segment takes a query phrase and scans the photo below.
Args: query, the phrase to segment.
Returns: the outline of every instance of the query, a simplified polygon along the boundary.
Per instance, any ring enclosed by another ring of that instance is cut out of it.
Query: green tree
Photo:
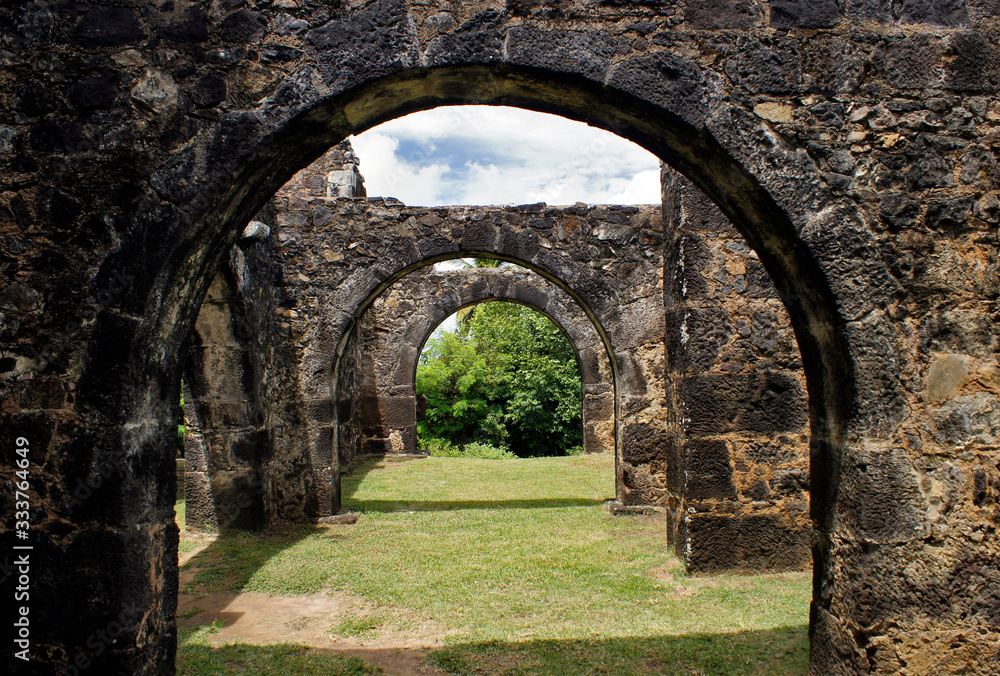
[[[519,456],[562,455],[581,445],[582,437],[580,374],[574,351],[568,340],[556,325],[544,315],[519,305],[494,302],[476,306],[476,312],[468,313],[459,333],[445,333],[431,340],[422,355],[417,375],[417,391],[428,398],[427,415],[418,428],[423,444],[432,439],[442,439],[456,445],[483,443],[499,448],[508,448]]]

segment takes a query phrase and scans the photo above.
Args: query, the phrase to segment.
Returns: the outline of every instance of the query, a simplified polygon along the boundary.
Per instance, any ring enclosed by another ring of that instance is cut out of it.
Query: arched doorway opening
[[[769,193],[791,179],[780,171],[767,175],[769,190],[729,154],[736,151],[747,162],[759,153],[782,156],[782,149],[749,147],[730,137],[726,150],[711,135],[692,126],[692,119],[722,135],[719,115],[738,125],[755,125],[732,109],[712,113],[683,107],[683,118],[643,99],[641,88],[634,95],[583,79],[557,77],[538,69],[465,65],[403,71],[312,106],[253,141],[232,173],[206,171],[200,187],[219,186],[209,201],[190,195],[194,217],[190,235],[177,239],[169,254],[162,258],[163,275],[157,283],[156,302],[135,329],[134,352],[122,357],[136,360],[136,368],[124,373],[158,373],[165,383],[175,371],[178,350],[223,249],[235,239],[238,228],[263,204],[259,196],[269,194],[296,169],[317,156],[329,144],[350,133],[408,111],[452,102],[509,103],[547,110],[617,129],[683,171],[721,206],[757,252],[789,308],[805,362],[809,386],[813,447],[813,518],[820,533],[829,531],[846,426],[854,400],[854,362],[850,357],[843,319],[824,273],[787,213]],[[228,139],[255,137],[256,122],[247,119],[244,133],[234,127]],[[122,391],[147,390],[142,382],[123,381]],[[102,368],[116,368],[92,362],[87,375],[92,380]],[[660,93],[660,101],[676,101],[677,92]],[[124,261],[118,256],[104,268],[108,273]],[[129,443],[154,443],[155,435],[134,439]],[[156,217],[174,221],[176,214],[167,210]],[[173,347],[165,351],[146,349],[160,343]],[[149,292],[149,287],[135,289],[134,294]],[[162,407],[165,414],[173,407],[165,401]],[[822,631],[838,631],[827,623]],[[820,549],[830,546],[820,537]]]

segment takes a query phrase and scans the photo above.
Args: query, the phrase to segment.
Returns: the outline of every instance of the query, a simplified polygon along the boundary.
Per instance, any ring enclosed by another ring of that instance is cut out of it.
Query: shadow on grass
[[[370,457],[358,462],[342,475],[342,502],[344,509],[360,511],[364,513],[390,513],[404,511],[443,511],[497,509],[538,509],[594,506],[603,504],[604,500],[588,498],[517,499],[479,500],[450,500],[436,501],[400,499],[394,500],[372,499],[354,499],[356,494],[370,472],[383,468],[385,462],[418,462],[423,458],[391,459],[387,457]]]
[[[768,630],[748,631],[726,634],[696,634],[668,636],[562,640],[530,640],[522,642],[486,642],[454,645],[431,653],[427,660],[438,668],[455,675],[524,676],[588,676],[592,675],[623,676],[662,675],[675,676],[808,676],[809,647],[807,625]]]
[[[286,644],[262,646],[243,644],[214,647],[198,640],[192,640],[190,632],[182,632],[179,638],[176,666],[178,676],[234,676],[246,674],[284,676],[291,674],[298,676],[373,676],[384,674],[382,670],[357,657],[339,654],[333,651],[312,649],[294,644]]]
[[[455,676],[808,676],[808,641],[806,625],[769,630],[747,631],[730,634],[709,634],[601,639],[545,640],[460,644],[433,651],[416,648],[369,648],[346,650],[308,648],[294,645],[258,646],[245,644],[215,648],[182,632],[178,656],[178,674],[182,676],[205,674],[328,674],[334,676],[358,676],[383,673],[371,665],[398,665],[401,661],[415,665],[422,658],[426,663]]]
[[[243,590],[254,574],[272,558],[313,534],[326,529],[316,523],[291,525],[280,531],[263,531],[256,533],[241,531],[224,531],[178,568],[181,581],[180,593],[204,593],[216,591],[230,591],[237,592]],[[193,588],[186,590],[186,583],[193,583]]]
[[[601,500],[569,498],[565,499],[537,499],[470,501],[418,501],[396,500],[345,500],[344,504],[346,508],[368,513],[377,512],[387,513],[403,511],[439,511],[505,509],[534,509],[591,506],[604,504]]]

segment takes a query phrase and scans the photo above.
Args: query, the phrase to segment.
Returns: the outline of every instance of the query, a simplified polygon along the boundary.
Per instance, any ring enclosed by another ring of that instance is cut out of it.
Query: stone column
[[[686,179],[668,169],[664,169],[664,209],[671,231],[666,293],[668,381],[676,403],[673,433],[680,450],[671,474],[670,528],[674,545],[692,572],[801,569],[810,566],[809,469],[809,435],[806,393],[801,359],[789,319],[772,283],[755,255],[720,211]]]

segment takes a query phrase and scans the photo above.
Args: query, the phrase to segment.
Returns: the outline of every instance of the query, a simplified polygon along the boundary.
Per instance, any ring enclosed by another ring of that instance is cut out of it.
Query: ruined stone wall
[[[417,109],[450,103],[515,104],[586,120],[636,140],[678,169],[709,195],[746,237],[787,302],[809,383],[815,582],[810,629],[813,674],[996,674],[1000,647],[1000,557],[996,423],[998,220],[996,154],[1000,129],[1000,14],[995,0],[926,3],[879,0],[596,3],[248,3],[240,7],[204,0],[115,4],[15,2],[0,6],[0,310],[4,314],[0,363],[0,448],[11,449],[19,437],[31,440],[33,557],[61,565],[33,568],[32,624],[39,638],[37,671],[62,674],[78,658],[96,673],[171,674],[175,649],[176,551],[174,454],[181,352],[216,270],[251,218],[288,178],[349,134]],[[118,642],[93,648],[91,628],[120,626]],[[13,454],[3,451],[0,474],[14,476]],[[0,545],[17,543],[9,521],[3,523]],[[0,512],[13,513],[13,493],[0,494]],[[0,643],[0,655],[13,660],[10,639]],[[14,578],[6,579],[0,593],[9,598]]]
[[[188,527],[221,530],[229,528],[258,528],[281,521],[304,521],[329,513],[332,499],[331,463],[315,465],[310,450],[310,431],[320,448],[324,436],[314,428],[332,421],[332,404],[305,406],[302,396],[292,323],[284,290],[286,274],[295,275],[294,266],[275,254],[275,206],[273,201],[257,214],[223,263],[199,314],[184,365],[186,409],[186,458],[184,482],[187,505],[186,520]],[[350,144],[346,140],[293,178],[277,193],[283,197],[302,200],[311,195],[350,196],[365,189]]]
[[[301,208],[302,203],[314,198],[364,197],[366,193],[363,176],[360,171],[359,162],[348,139],[327,150],[318,160],[298,172],[276,192],[275,197],[281,200],[289,200],[294,204],[294,208]]]
[[[198,318],[184,366],[186,434],[185,490],[189,528],[258,528],[281,521],[304,521],[323,513],[319,504],[330,497],[322,488],[329,485],[330,468],[311,465],[295,353],[289,346],[293,339],[290,317],[282,290],[285,267],[275,258],[273,231],[263,220],[275,222],[273,209],[265,209],[244,233],[219,272]],[[312,410],[313,417],[320,418],[323,412]]]
[[[665,288],[668,391],[675,393],[676,408],[671,430],[678,446],[677,461],[668,466],[670,493],[668,523],[671,540],[691,571],[700,572],[800,569],[811,565],[811,524],[809,512],[809,449],[806,386],[801,358],[786,309],[758,259],[726,217],[685,178],[664,167],[664,211],[670,239]]]
[[[258,396],[257,407],[276,407],[254,439],[268,462],[262,477],[269,491],[264,507],[271,516],[298,521],[321,513],[337,489],[332,466],[347,468],[360,456],[416,452],[414,375],[419,351],[436,324],[462,306],[490,298],[512,299],[552,314],[573,339],[583,366],[586,451],[618,450],[617,494],[625,503],[668,505],[671,540],[692,571],[800,569],[809,565],[808,450],[804,373],[787,314],[760,262],[720,211],[685,179],[664,168],[664,211],[668,228],[663,305],[646,309],[666,316],[644,315],[642,325],[666,324],[665,351],[651,350],[619,384],[628,393],[657,381],[675,396],[659,410],[660,434],[652,434],[642,409],[628,404],[616,412],[614,373],[599,332],[573,298],[552,282],[528,270],[488,269],[434,273],[430,266],[408,274],[380,293],[352,326],[350,339],[337,338],[343,349],[331,391],[304,395],[302,378],[310,375],[302,356],[314,347],[304,338],[336,321],[345,304],[325,304],[305,294],[300,300],[306,311],[296,310],[284,294],[285,280],[313,282],[297,256],[282,256],[273,243],[289,238],[258,222],[249,228],[261,243],[245,238],[233,253],[230,267],[239,271],[246,310],[259,319],[247,336],[257,339],[252,367],[267,381]],[[266,217],[274,223],[296,222],[318,205],[352,211],[368,202],[321,199],[311,203],[305,185],[326,185],[331,160],[351,151],[345,142],[296,176],[292,186],[281,190]],[[325,263],[344,261],[349,277],[372,262],[355,242],[329,236],[346,225],[320,211],[327,228],[313,232],[328,248]],[[247,500],[245,492],[232,490],[221,475],[213,491],[216,505]],[[197,453],[190,466],[192,496],[205,493],[210,487]],[[235,418],[214,421],[216,435],[244,437]],[[616,315],[607,329],[620,336],[643,329],[627,325],[629,318]],[[220,449],[213,465],[225,466],[230,455]],[[192,419],[193,447],[198,448],[198,422]],[[345,303],[360,308],[365,302],[359,295]],[[465,210],[478,220],[480,209]],[[255,256],[243,256],[252,243]],[[252,275],[246,260],[256,263]]]
[[[340,366],[338,383],[340,460],[343,468],[358,457],[417,452],[416,428],[418,412],[414,382],[419,355],[431,333],[442,321],[464,307],[488,300],[503,300],[520,303],[546,314],[566,333],[577,354],[581,370],[583,443],[584,453],[615,453],[614,376],[606,349],[590,319],[566,292],[534,272],[519,268],[482,268],[435,271],[430,265],[400,279],[379,296],[356,325]]]
[[[259,360],[247,344],[250,335],[238,289],[229,274],[223,273],[217,276],[203,304],[191,338],[184,369],[185,419],[185,468],[184,479],[188,526],[217,529],[234,528],[254,529],[264,524],[261,461],[261,434],[256,383]]]
[[[536,205],[516,207],[462,207],[414,208],[384,200],[338,200],[317,198],[304,205],[281,197],[277,198],[277,254],[295,268],[286,277],[288,293],[306,407],[328,406],[336,364],[348,346],[347,338],[369,304],[386,288],[386,283],[434,260],[482,254],[493,255],[535,268],[581,303],[614,353],[621,428],[620,500],[638,505],[663,502],[663,471],[652,467],[663,437],[660,411],[663,405],[662,231],[658,207],[582,206],[559,208]],[[324,433],[311,438],[310,444],[326,443],[328,428],[307,420],[307,424]],[[346,375],[345,392],[363,384]],[[355,352],[351,359],[372,360]]]

